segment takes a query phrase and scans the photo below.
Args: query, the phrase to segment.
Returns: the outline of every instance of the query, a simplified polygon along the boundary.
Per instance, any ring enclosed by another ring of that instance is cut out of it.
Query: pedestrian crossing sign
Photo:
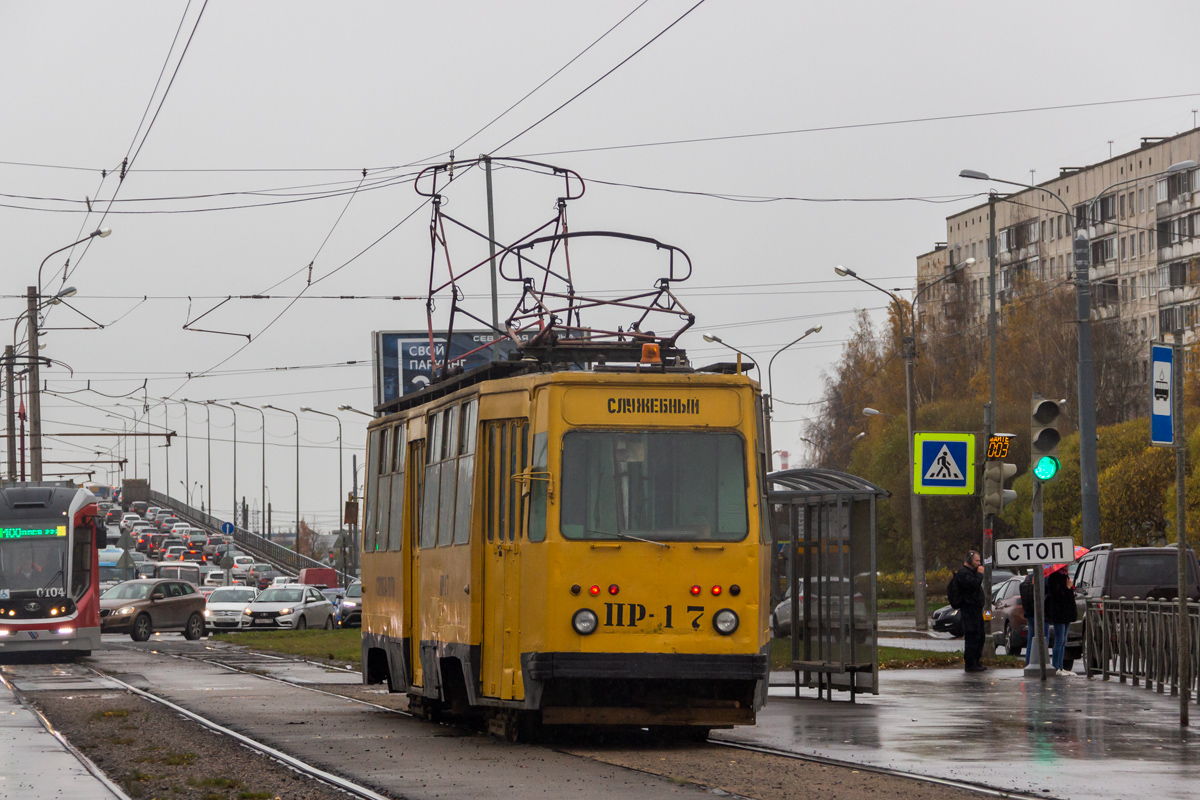
[[[913,482],[914,492],[918,494],[949,495],[975,495],[975,433],[963,433],[929,432],[914,434],[914,449]]]

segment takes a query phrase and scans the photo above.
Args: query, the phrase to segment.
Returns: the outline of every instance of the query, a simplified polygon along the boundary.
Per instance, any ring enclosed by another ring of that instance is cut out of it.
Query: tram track
[[[814,754],[806,754],[749,743],[710,737],[702,743],[730,750],[756,753],[765,756],[790,760],[908,780],[1005,800],[1058,800],[1053,795],[1025,793],[1000,789],[973,782],[927,775],[919,773],[831,758]],[[182,660],[205,663],[233,672],[331,697],[342,699],[380,711],[412,719],[426,720],[421,715],[353,697],[349,695],[266,674],[252,667],[246,668],[230,661],[238,661],[219,656],[207,658],[161,650],[150,650],[122,645],[111,644],[121,649],[159,655]],[[358,671],[306,659],[286,657],[254,652],[254,658],[267,658],[279,662],[297,662],[345,673],[354,673]],[[224,727],[203,719],[199,716],[182,708],[180,711],[206,727],[224,732]],[[550,749],[567,755],[580,756],[577,751],[568,746],[542,744]],[[130,690],[174,709],[174,704],[131,686]],[[451,721],[437,723],[477,734],[480,730]],[[275,749],[262,744],[263,753],[274,757]],[[96,670],[102,677],[122,683],[110,675]],[[635,767],[627,767],[654,775],[663,774]],[[383,796],[373,793],[359,796],[377,798]],[[230,732],[236,738],[242,735]],[[256,745],[246,744],[254,749]]]

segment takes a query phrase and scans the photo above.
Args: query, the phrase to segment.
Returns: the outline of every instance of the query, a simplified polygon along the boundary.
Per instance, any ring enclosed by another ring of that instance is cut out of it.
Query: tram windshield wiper
[[[605,535],[614,536],[626,539],[648,543],[669,549],[670,545],[662,542],[635,536],[627,533],[616,531],[591,531],[591,532]]]

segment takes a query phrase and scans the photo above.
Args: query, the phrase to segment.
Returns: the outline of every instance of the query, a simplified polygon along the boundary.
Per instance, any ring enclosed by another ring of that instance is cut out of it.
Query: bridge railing
[[[1162,693],[1168,689],[1173,696],[1178,693],[1181,683],[1179,672],[1178,605],[1176,600],[1105,598],[1086,600],[1084,623],[1084,659],[1087,677],[1098,676],[1106,680],[1113,678]],[[1197,683],[1200,678],[1200,603],[1188,602],[1187,607],[1187,671],[1181,682],[1196,696]]]
[[[262,556],[266,560],[282,569],[297,573],[304,568],[330,568],[329,564],[311,558],[270,540],[263,536],[240,527],[235,527],[232,535],[235,542]],[[170,508],[188,521],[197,523],[217,532],[221,532],[224,521],[185,503],[151,489],[149,493],[152,502],[157,505]],[[355,578],[342,571],[338,571],[339,582],[345,587]]]

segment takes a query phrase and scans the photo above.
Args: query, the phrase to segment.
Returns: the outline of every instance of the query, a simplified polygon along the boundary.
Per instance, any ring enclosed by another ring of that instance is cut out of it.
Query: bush
[[[877,598],[882,599],[914,599],[913,574],[905,572],[881,573],[877,579]],[[935,598],[943,596],[945,588],[953,574],[952,570],[945,568],[926,571],[927,598]]]

